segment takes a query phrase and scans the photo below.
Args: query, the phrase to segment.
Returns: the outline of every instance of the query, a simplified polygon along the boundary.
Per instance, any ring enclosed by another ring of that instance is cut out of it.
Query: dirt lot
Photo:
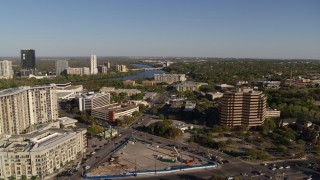
[[[130,172],[137,172],[145,170],[162,170],[174,167],[185,166],[186,164],[185,160],[192,161],[187,165],[197,165],[201,164],[198,158],[193,155],[193,153],[182,151],[180,153],[182,156],[182,160],[178,159],[174,162],[165,162],[164,158],[165,159],[176,159],[177,155],[173,147],[162,146],[158,144],[150,144],[138,141],[134,142],[130,142],[120,150],[114,154],[112,159],[110,159],[106,162],[102,163],[99,167],[92,170],[89,174],[92,175],[115,175],[124,174]]]

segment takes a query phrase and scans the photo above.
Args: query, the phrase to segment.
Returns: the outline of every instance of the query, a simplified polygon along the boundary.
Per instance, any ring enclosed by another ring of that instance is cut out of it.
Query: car
[[[274,167],[270,169],[273,171],[277,169]]]
[[[90,154],[93,155],[97,152],[94,151]]]
[[[290,169],[290,166],[287,166],[284,168],[289,169]]]
[[[90,169],[90,166],[85,166],[86,171],[87,170]]]
[[[278,167],[278,169],[283,169],[283,166],[279,166],[281,167]]]

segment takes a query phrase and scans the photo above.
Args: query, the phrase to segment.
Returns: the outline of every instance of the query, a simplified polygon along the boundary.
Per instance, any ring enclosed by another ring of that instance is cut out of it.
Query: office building
[[[7,89],[0,91],[0,134],[19,134],[28,131],[28,128],[34,125],[36,125],[49,122],[56,121],[58,116],[57,101],[56,87],[49,85],[47,86],[36,86],[34,87],[24,86],[16,88]]]
[[[62,74],[62,73],[66,73],[66,69],[67,70],[69,66],[68,65],[68,61],[66,60],[59,60],[57,61],[56,62],[56,75],[58,76]]]
[[[154,74],[154,80],[160,82],[172,83],[182,81],[186,81],[186,79],[185,74],[168,74],[162,73],[164,74]]]
[[[20,76],[23,77],[30,77],[28,76],[33,75],[37,74],[36,71],[36,69],[21,69],[20,72]]]
[[[97,74],[98,73],[97,64],[97,59],[96,55],[91,55],[90,66],[90,74]]]
[[[0,61],[0,79],[12,79],[13,77],[13,75],[12,62],[7,60],[2,60],[4,61]]]
[[[251,89],[246,89],[242,88],[244,89],[239,89],[235,91],[229,91],[225,92],[221,98],[220,107],[220,123],[229,127],[244,126],[249,127],[262,125],[265,119],[266,111],[266,97],[263,93],[258,91],[254,91]]]
[[[21,62],[22,68],[20,69],[35,69],[36,67],[36,61],[35,50],[31,49],[22,49],[21,52]]]
[[[92,112],[92,116],[93,116],[98,119],[105,121],[107,121],[111,123],[117,121],[115,120],[120,119],[124,117],[133,116],[131,115],[135,112],[139,112],[139,106],[129,104],[127,105],[116,104],[118,103],[114,104],[111,104],[107,106],[99,108],[93,109]]]
[[[144,80],[143,82],[142,80],[142,85],[145,86],[153,86],[157,83],[154,81]]]
[[[275,118],[280,118],[281,113],[282,112],[276,109],[269,109],[269,107],[266,111],[266,119]]]
[[[128,70],[126,66],[127,65],[116,65],[116,71],[121,72],[128,72]]]
[[[55,128],[22,135],[14,135],[5,137],[0,140],[0,179],[10,179],[10,177],[14,177],[17,179],[23,179],[23,177],[30,179],[33,177],[37,177],[41,179],[47,177],[62,168],[70,162],[81,158],[86,151],[87,145],[86,129],[70,130],[72,129],[66,130]]]
[[[104,107],[110,104],[110,93],[103,93],[105,94],[99,93],[89,93],[85,94],[80,95],[82,96],[77,97],[78,102],[79,106],[79,110],[81,111],[90,110],[102,107]]]
[[[76,96],[81,94],[83,90],[83,86],[81,85],[71,85],[71,82],[67,82],[69,83],[57,84],[50,84],[56,86],[57,92],[57,96],[59,100],[72,99],[74,99]]]

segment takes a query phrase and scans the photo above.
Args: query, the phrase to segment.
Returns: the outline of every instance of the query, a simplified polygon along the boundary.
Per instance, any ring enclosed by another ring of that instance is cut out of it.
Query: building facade
[[[19,134],[24,132],[28,128],[33,125],[40,124],[57,120],[58,116],[56,86],[34,86],[36,87],[23,86],[23,87],[7,89],[0,91],[0,134]]]
[[[58,129],[49,129],[44,131],[30,134],[20,135],[14,135],[0,140],[0,178],[8,178],[13,176],[20,180],[24,175],[28,180],[33,177],[37,177],[41,179],[53,173],[57,170],[60,169],[69,162],[81,158],[81,154],[85,153],[87,148],[86,135],[86,129],[80,130],[81,129],[75,131]]]
[[[56,75],[58,76],[62,73],[66,73],[66,71],[68,68],[69,67],[68,62],[67,60],[57,60],[56,63]]]
[[[249,127],[262,125],[265,119],[266,111],[266,97],[263,93],[258,91],[254,91],[251,89],[239,89],[236,91],[229,91],[223,94],[221,98],[220,107],[220,124],[225,125],[230,127],[243,126]]]
[[[104,107],[98,108],[92,110],[92,115],[96,118],[105,121],[111,122],[111,123],[116,121],[114,120],[120,119],[127,116],[127,117],[130,116],[135,112],[139,112],[139,106],[129,104],[127,105],[115,104],[111,104],[109,105]]]
[[[190,82],[184,82],[174,85],[174,87],[176,90],[176,91],[180,92],[191,91],[195,91],[199,90],[199,88],[203,85],[209,85],[206,83]]]
[[[110,104],[110,93],[103,93],[105,94],[99,93],[90,93],[86,94],[82,94],[82,95],[78,97],[79,110],[81,111],[90,110],[102,107],[104,107]]]
[[[21,52],[21,61],[22,69],[35,69],[36,67],[36,61],[35,50],[33,49],[22,49]]]
[[[0,61],[0,79],[12,79],[13,77],[13,75],[12,62],[7,60],[2,60],[4,61]]]
[[[67,68],[67,74],[70,75],[81,75],[79,76],[86,75],[90,75],[90,68],[86,67],[78,68],[69,68],[71,67]]]
[[[95,55],[91,55],[90,64],[90,74],[97,74],[98,73],[97,64],[97,56]]]
[[[128,72],[128,70],[126,66],[127,65],[116,65],[116,71],[121,72]]]
[[[104,74],[108,74],[107,73],[108,69],[107,71],[108,68],[107,67],[103,65],[100,65],[96,68],[98,68],[98,73]]]
[[[154,74],[154,80],[160,82],[172,83],[182,81],[186,81],[186,79],[185,74],[168,74],[162,73],[164,74]]]

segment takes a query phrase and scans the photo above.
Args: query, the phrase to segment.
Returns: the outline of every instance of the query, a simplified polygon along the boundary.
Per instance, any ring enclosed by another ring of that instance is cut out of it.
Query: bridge
[[[162,67],[160,68],[140,68],[134,69],[130,69],[128,70],[135,71],[142,71],[140,70],[145,71],[159,70],[164,69]]]

